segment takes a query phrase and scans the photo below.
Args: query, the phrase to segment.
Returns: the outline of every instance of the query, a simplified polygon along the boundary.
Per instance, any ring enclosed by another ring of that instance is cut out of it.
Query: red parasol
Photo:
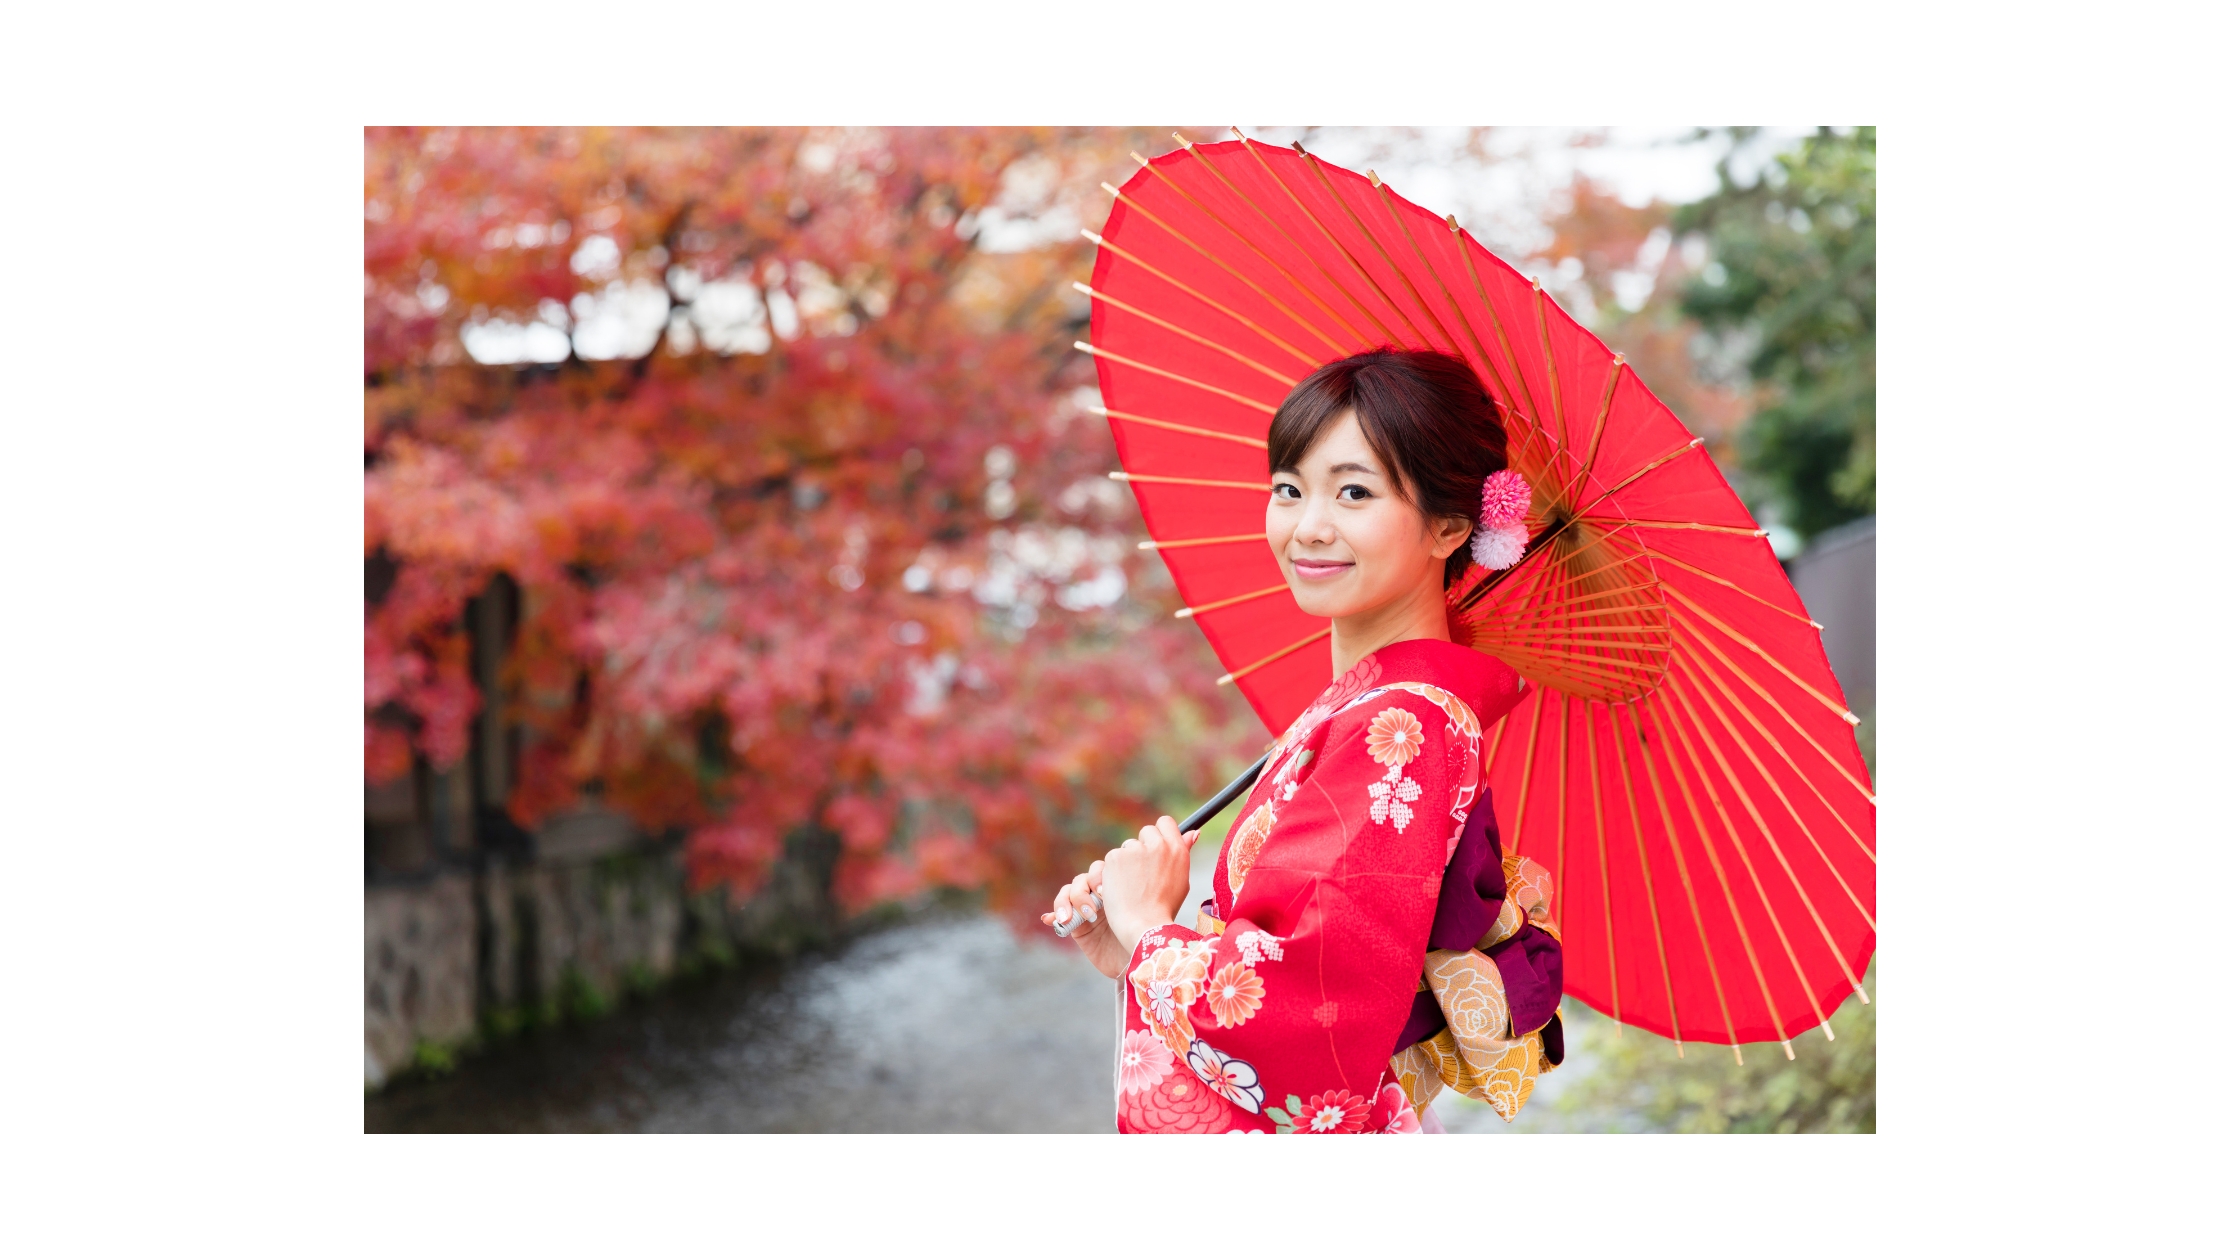
[[[1299,611],[1264,540],[1265,434],[1278,402],[1315,366],[1383,344],[1459,354],[1484,378],[1505,420],[1512,465],[1534,488],[1527,559],[1497,575],[1474,566],[1449,594],[1456,637],[1513,665],[1535,690],[1488,735],[1489,775],[1505,843],[1554,871],[1568,994],[1616,1019],[1681,1041],[1782,1042],[1826,1018],[1859,983],[1874,947],[1874,796],[1845,705],[1812,622],[1757,525],[1701,445],[1616,355],[1526,279],[1459,230],[1368,177],[1244,138],[1182,148],[1147,163],[1115,196],[1093,273],[1091,346],[1124,473],[1187,607],[1258,716],[1277,733],[1329,683],[1328,625]]]

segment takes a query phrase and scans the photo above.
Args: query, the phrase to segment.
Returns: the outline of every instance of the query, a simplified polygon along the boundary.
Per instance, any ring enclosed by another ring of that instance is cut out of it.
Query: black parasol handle
[[[1210,798],[1180,824],[1178,830],[1185,834],[1200,828],[1247,791],[1256,780],[1266,763],[1269,753],[1265,752],[1236,778]]]
[[[1269,753],[1265,751],[1255,762],[1180,823],[1178,830],[1185,835],[1200,828],[1245,793],[1256,780],[1266,763]],[[1054,931],[1060,938],[1067,937],[1086,920],[1089,906],[1079,907],[1065,923],[1052,926]],[[1092,894],[1091,905],[1101,909],[1103,903],[1100,895]]]

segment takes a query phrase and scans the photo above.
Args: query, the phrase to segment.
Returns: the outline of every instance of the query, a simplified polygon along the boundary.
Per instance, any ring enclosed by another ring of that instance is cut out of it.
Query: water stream
[[[466,1060],[447,1078],[402,1083],[366,1101],[367,1131],[709,1131],[1109,1132],[1113,988],[1072,951],[1017,939],[1003,923],[978,915],[948,913],[878,932],[821,955],[735,973],[637,1001],[588,1026],[547,1030]]]

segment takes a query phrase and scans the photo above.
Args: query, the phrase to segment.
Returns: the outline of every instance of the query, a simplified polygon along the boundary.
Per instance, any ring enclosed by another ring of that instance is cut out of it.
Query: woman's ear
[[[1442,517],[1431,521],[1431,532],[1434,544],[1433,551],[1435,558],[1444,560],[1469,540],[1475,524],[1466,517]]]

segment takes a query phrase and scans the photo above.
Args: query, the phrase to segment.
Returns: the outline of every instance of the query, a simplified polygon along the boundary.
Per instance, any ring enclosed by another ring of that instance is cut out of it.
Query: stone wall
[[[667,855],[631,854],[587,862],[543,864],[488,873],[483,884],[486,924],[480,960],[485,1008],[521,1017],[550,1018],[554,1013],[542,1004],[598,1002],[674,973],[682,934],[684,898],[682,873]]]
[[[448,1046],[472,1034],[476,1026],[475,901],[471,878],[454,872],[414,884],[367,888],[365,908],[365,1040],[367,1080],[372,1085],[412,1062],[422,1042]]]
[[[561,1020],[595,1017],[624,995],[653,988],[685,970],[749,954],[782,955],[829,937],[837,926],[828,894],[833,846],[813,838],[797,838],[761,893],[734,907],[721,891],[688,894],[679,846],[641,836],[618,817],[585,811],[538,829],[526,851],[409,881],[369,884],[366,890],[366,1081],[372,1089],[416,1063],[438,1062],[475,1037]]]

